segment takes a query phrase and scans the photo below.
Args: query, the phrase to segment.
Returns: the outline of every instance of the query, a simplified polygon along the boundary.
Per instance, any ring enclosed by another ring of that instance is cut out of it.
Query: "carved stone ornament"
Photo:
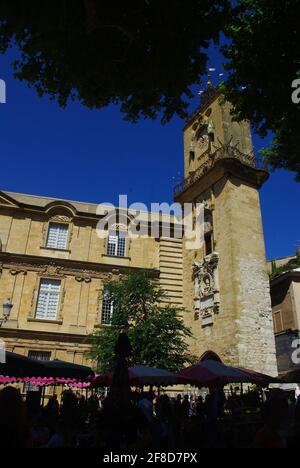
[[[198,145],[201,152],[201,153],[205,151],[209,148],[209,136],[206,134],[204,134],[200,136],[198,141]]]
[[[56,215],[50,218],[50,222],[66,223],[70,223],[72,222],[72,218],[64,215]]]
[[[76,276],[75,279],[77,282],[82,282],[89,283],[91,282],[91,278],[87,276],[83,275],[85,276]]]
[[[200,203],[204,204],[205,211],[206,210],[210,212],[209,214],[211,215],[211,213],[214,209],[213,198],[213,193],[211,189],[209,189],[196,198],[196,203]]]
[[[25,276],[27,275],[27,271],[24,269],[10,269],[10,273],[12,276],[16,276],[20,274],[23,274]]]
[[[45,269],[43,273],[49,276],[60,276],[61,274],[61,268],[58,266],[54,264],[49,264]]]
[[[212,214],[206,214],[204,218],[204,230],[205,234],[208,233],[212,232],[213,228]]]
[[[218,268],[219,257],[217,253],[210,254],[212,255],[207,256],[200,262],[195,262],[193,274],[195,287],[195,316],[202,317],[202,326],[213,325],[213,316],[219,313],[220,302],[219,299]]]

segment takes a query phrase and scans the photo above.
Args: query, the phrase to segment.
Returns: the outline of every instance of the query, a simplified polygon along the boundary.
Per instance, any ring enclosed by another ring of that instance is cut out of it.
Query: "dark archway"
[[[222,363],[222,361],[218,355],[212,351],[207,351],[201,356],[200,361],[201,362],[208,360],[211,360],[216,361]]]

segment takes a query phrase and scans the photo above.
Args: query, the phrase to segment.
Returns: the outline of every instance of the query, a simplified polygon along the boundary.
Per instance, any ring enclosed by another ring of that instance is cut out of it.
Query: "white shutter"
[[[112,256],[116,256],[117,254],[118,240],[118,236],[114,235],[109,235],[108,239],[107,250],[107,254]]]
[[[120,236],[119,234],[118,241],[117,256],[124,257],[125,257],[126,253],[126,240],[125,236]]]
[[[36,310],[36,319],[47,320],[56,320],[58,307],[61,284],[60,280],[51,280],[45,279],[41,280]]]
[[[47,247],[49,248],[65,250],[67,246],[68,232],[68,225],[64,224],[50,223],[49,228],[47,242]]]
[[[111,256],[125,257],[126,253],[126,239],[125,234],[119,233],[116,234],[118,235],[109,235],[108,238],[107,250],[107,254]]]

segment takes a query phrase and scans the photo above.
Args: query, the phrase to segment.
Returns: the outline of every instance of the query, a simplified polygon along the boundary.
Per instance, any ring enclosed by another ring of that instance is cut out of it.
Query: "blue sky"
[[[28,88],[25,84],[14,79],[11,65],[12,53],[0,57],[0,78],[5,80],[7,85],[7,103],[0,106],[0,155],[1,159],[0,180],[0,189],[25,193],[100,203],[105,202],[117,203],[119,194],[128,194],[129,203],[137,201],[146,203],[172,201],[172,189],[175,181],[183,172],[183,138],[182,129],[185,122],[175,117],[169,124],[163,126],[159,121],[141,121],[135,125],[125,122],[117,107],[112,106],[103,110],[91,111],[77,103],[71,103],[67,109],[60,109],[56,103],[50,101],[47,97],[39,98],[34,90]],[[261,191],[261,200],[267,256],[271,258],[293,254],[300,241],[300,228],[299,205],[300,184],[295,183],[293,174],[283,171],[276,171]],[[256,151],[265,144],[256,136],[254,142]],[[219,65],[214,50],[211,54],[211,65]],[[191,104],[191,108],[195,107],[198,97]]]

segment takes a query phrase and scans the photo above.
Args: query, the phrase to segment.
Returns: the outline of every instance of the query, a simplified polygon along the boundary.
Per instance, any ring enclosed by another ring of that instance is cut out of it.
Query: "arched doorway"
[[[218,355],[212,351],[207,351],[201,356],[200,361],[201,362],[208,360],[211,360],[216,361],[221,363],[222,361]]]

